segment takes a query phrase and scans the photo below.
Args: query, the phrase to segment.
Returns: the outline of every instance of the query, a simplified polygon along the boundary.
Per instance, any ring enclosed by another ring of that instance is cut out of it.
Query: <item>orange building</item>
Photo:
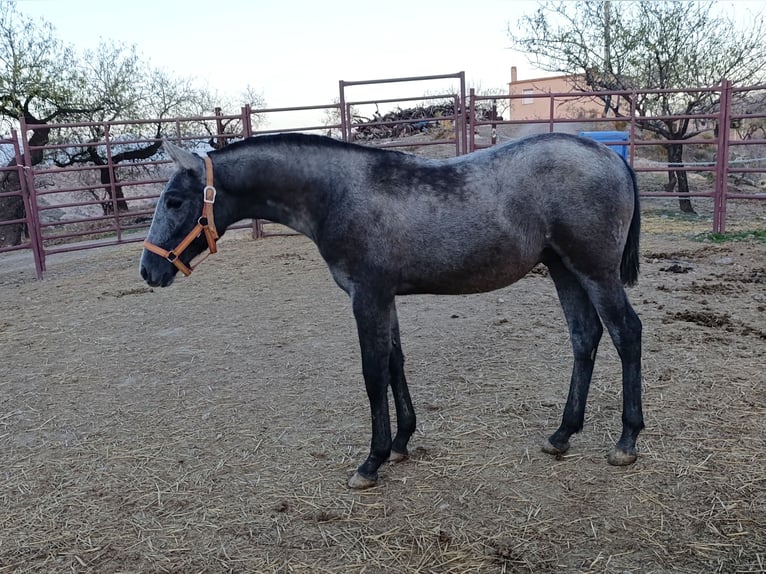
[[[510,98],[509,120],[531,120],[535,119],[546,120],[551,117],[551,100],[553,100],[553,117],[574,119],[588,117],[596,117],[604,115],[604,105],[601,100],[593,96],[582,96],[574,86],[576,76],[564,75],[523,80],[517,79],[517,69],[514,65],[511,69],[511,81],[508,85]],[[562,94],[551,98],[548,94]]]

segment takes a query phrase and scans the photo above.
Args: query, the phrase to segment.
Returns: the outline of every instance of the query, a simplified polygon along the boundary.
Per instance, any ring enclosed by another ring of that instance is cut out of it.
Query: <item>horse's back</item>
[[[539,247],[556,235],[564,233],[590,241],[602,236],[623,244],[635,208],[634,186],[630,169],[617,154],[605,146],[594,141],[565,134],[552,133],[529,137],[452,160],[431,169],[433,174],[443,171],[439,176],[430,175],[430,181],[443,182],[432,194],[417,194],[410,200],[408,212],[420,229],[451,242],[445,235],[465,241],[467,248],[476,243],[502,241],[525,244],[528,248]],[[439,226],[442,232],[435,231],[434,226]]]
[[[381,271],[397,282],[399,293],[463,293],[493,290],[520,279],[541,260],[546,249],[578,257],[590,255],[603,268],[618,268],[634,206],[630,173],[618,155],[598,143],[562,134],[548,134],[528,138],[445,161],[432,161],[399,154],[374,156],[364,188],[347,198],[343,237],[355,237],[354,249],[360,258],[376,260]],[[383,164],[373,164],[380,157]]]
[[[621,158],[607,147],[592,140],[564,134],[551,133],[525,138],[499,147],[491,156],[498,175],[507,186],[504,190],[507,197],[523,196],[546,207],[563,203],[571,206],[588,205],[596,209],[603,204],[633,206],[633,189],[629,170]]]

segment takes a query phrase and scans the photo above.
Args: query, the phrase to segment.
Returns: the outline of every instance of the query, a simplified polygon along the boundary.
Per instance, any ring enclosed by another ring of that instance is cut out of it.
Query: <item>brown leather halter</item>
[[[206,185],[203,191],[203,207],[202,214],[198,219],[196,225],[174,249],[168,251],[145,240],[143,244],[146,249],[166,259],[181,271],[185,276],[189,276],[196,267],[210,254],[217,252],[216,242],[219,237],[214,221],[213,208],[217,192],[213,184],[213,171],[211,159],[207,155],[204,159],[206,167]],[[204,232],[210,252],[193,266],[184,264],[180,259],[181,253],[195,240],[199,237]]]

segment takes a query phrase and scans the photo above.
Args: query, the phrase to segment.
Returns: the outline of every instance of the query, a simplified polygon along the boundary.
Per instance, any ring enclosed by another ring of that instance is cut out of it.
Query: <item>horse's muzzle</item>
[[[152,287],[166,287],[172,284],[175,278],[177,269],[170,264],[169,269],[165,270],[150,269],[150,266],[144,261],[145,253],[140,265],[140,275],[147,284]]]

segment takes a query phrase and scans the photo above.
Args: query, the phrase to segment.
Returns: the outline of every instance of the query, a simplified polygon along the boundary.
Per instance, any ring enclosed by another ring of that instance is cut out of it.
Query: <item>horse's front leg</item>
[[[367,458],[359,467],[348,483],[351,488],[359,489],[368,488],[376,484],[378,476],[378,468],[389,458],[392,444],[387,392],[390,381],[389,360],[391,352],[391,333],[390,316],[393,299],[385,300],[376,294],[358,289],[352,297],[353,311],[356,320],[361,350],[363,374],[371,411],[372,433],[370,452]]]

